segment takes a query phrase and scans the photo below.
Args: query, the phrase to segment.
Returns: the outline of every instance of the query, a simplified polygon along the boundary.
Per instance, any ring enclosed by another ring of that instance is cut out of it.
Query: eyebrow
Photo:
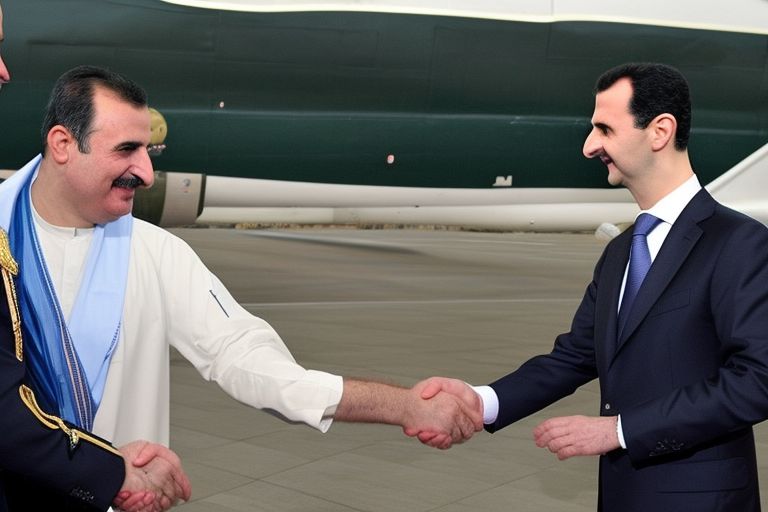
[[[602,131],[606,131],[610,130],[610,127],[606,124],[601,122],[597,122],[592,125]]]
[[[126,141],[118,144],[112,149],[118,151],[123,150],[134,150],[142,147],[146,147],[146,144],[136,141]]]

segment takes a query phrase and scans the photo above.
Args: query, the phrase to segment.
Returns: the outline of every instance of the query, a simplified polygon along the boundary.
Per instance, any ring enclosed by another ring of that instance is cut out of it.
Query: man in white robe
[[[0,510],[107,510],[111,503],[128,512],[156,512],[170,508],[178,499],[189,499],[191,489],[177,456],[166,447],[144,441],[133,441],[117,449],[110,443],[39,408],[33,388],[27,377],[27,349],[23,335],[25,322],[19,313],[15,284],[21,270],[12,253],[6,232],[0,227],[0,376],[0,392],[4,434],[0,446]],[[10,81],[10,73],[0,55],[0,87]],[[4,40],[2,7],[0,4],[0,45]]]
[[[205,378],[215,381],[231,396],[254,407],[271,409],[286,418],[326,431],[333,420],[375,422],[399,425],[411,436],[423,431],[436,433],[435,446],[446,447],[469,438],[483,427],[476,403],[469,404],[445,393],[431,400],[421,399],[419,390],[351,379],[302,368],[297,364],[276,332],[266,322],[245,311],[185,243],[172,234],[136,219],[132,219],[122,309],[114,341],[95,348],[78,345],[78,336],[72,336],[98,411],[93,420],[93,431],[118,443],[140,438],[168,444],[169,438],[169,344],[177,348]],[[130,218],[135,188],[153,184],[153,170],[148,154],[150,118],[143,91],[126,78],[100,68],[82,66],[63,74],[54,88],[43,128],[45,151],[1,187],[14,180],[31,180],[31,203],[37,241],[64,318],[71,319],[73,306],[79,299],[81,282],[94,271],[89,248],[98,233]],[[86,360],[105,361],[91,369]],[[13,206],[0,204],[0,220],[5,210]],[[94,318],[94,313],[86,311],[83,318]]]

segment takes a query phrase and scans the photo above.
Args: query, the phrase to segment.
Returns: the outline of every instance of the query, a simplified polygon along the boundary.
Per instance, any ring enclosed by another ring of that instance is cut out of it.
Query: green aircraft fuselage
[[[259,14],[187,8],[152,0],[3,0],[6,40],[2,51],[14,78],[2,91],[1,107],[0,168],[15,170],[40,151],[39,127],[47,96],[57,75],[83,63],[107,66],[134,78],[147,89],[151,105],[165,115],[169,131],[166,152],[154,160],[156,169],[243,177],[329,183],[430,187],[489,188],[499,176],[512,176],[512,187],[607,187],[605,171],[600,162],[588,161],[580,155],[593,107],[592,89],[596,76],[609,67],[627,61],[662,61],[677,66],[690,81],[694,107],[691,158],[702,182],[707,183],[768,141],[768,35],[759,35],[614,23],[580,22],[534,23],[404,14],[333,12]]]

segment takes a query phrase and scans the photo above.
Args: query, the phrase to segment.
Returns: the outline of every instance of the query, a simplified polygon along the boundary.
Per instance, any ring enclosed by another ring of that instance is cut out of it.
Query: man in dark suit
[[[759,511],[760,506],[753,425],[768,417],[768,229],[757,221],[720,205],[700,185],[692,169],[687,152],[691,113],[687,82],[677,70],[660,64],[627,64],[608,71],[597,81],[593,128],[583,146],[586,158],[598,158],[607,166],[609,183],[628,187],[642,211],[634,226],[612,241],[603,252],[569,331],[557,338],[552,352],[529,360],[512,373],[487,386],[474,389],[482,396],[482,406],[470,388],[459,381],[435,378],[423,383],[425,398],[442,390],[460,395],[484,411],[486,429],[493,432],[547,406],[597,377],[601,384],[600,417],[575,416],[549,419],[534,429],[536,443],[563,459],[577,455],[600,455],[599,509],[605,511]],[[436,442],[437,436],[426,432],[417,434],[424,443]]]

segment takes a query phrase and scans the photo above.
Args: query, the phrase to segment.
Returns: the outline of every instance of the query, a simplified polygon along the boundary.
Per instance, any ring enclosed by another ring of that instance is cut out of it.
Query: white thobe
[[[144,439],[168,445],[169,439],[169,343],[191,362],[205,379],[215,381],[232,397],[254,407],[274,410],[289,420],[303,422],[324,432],[330,427],[332,416],[341,398],[343,383],[341,376],[305,369],[297,364],[276,331],[266,322],[243,309],[186,243],[169,232],[135,218],[131,243],[130,263],[120,338],[110,365],[104,393],[94,423],[94,432],[119,446],[136,439]],[[92,237],[92,231],[56,228],[36,217],[36,228],[47,264],[64,312],[68,316],[82,276],[88,243],[83,243],[83,237]]]

